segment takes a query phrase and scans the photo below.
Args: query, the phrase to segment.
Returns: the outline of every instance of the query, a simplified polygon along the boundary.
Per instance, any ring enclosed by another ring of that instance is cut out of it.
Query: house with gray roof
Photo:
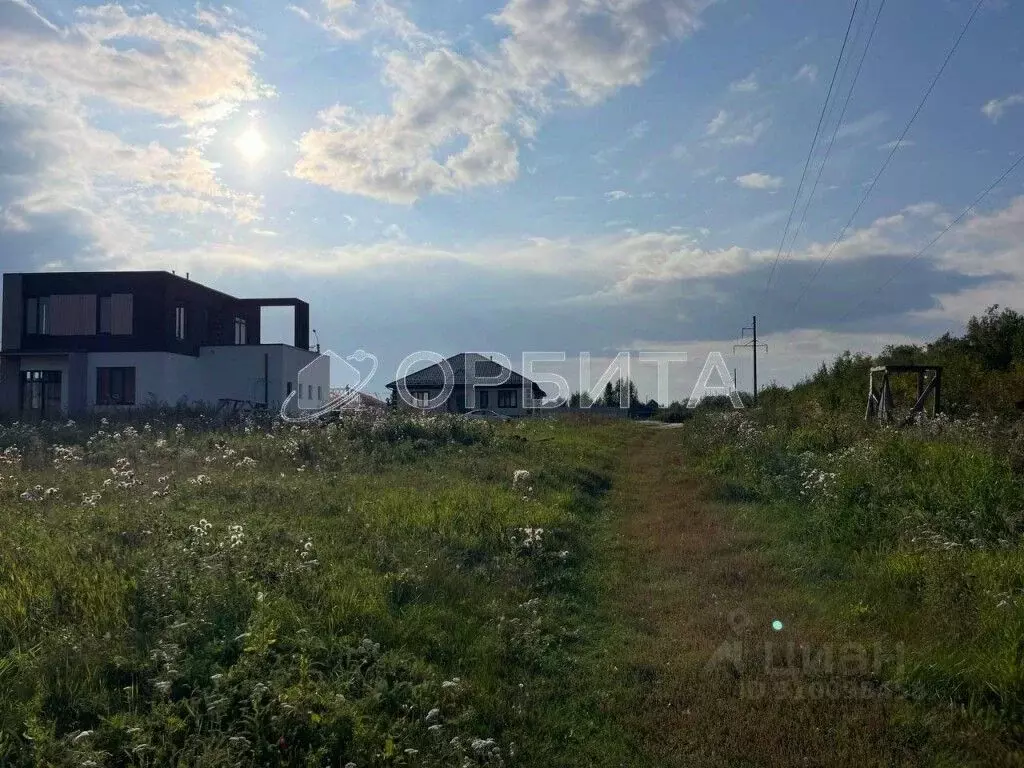
[[[546,393],[539,385],[515,371],[486,356],[474,353],[460,353],[385,385],[394,393],[402,382],[408,398],[418,407],[438,411],[461,413],[479,409],[484,409],[511,416],[525,415],[530,409],[539,406]],[[400,392],[399,402],[404,402]],[[446,378],[449,384],[446,389]]]

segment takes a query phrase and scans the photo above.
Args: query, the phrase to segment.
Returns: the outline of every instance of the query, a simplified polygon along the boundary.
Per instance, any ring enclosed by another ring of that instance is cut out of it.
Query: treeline
[[[954,416],[980,415],[987,416],[1021,414],[1024,403],[1024,315],[1010,309],[1001,309],[995,305],[988,308],[984,314],[970,318],[962,337],[947,333],[930,344],[920,345],[888,345],[878,356],[844,353],[789,390],[771,385],[762,392],[762,401],[767,407],[783,402],[833,410],[864,409],[866,402],[869,370],[873,366],[892,364],[922,364],[943,366],[943,411]],[[912,404],[917,382],[913,376],[894,376],[893,381],[895,396],[901,404]]]

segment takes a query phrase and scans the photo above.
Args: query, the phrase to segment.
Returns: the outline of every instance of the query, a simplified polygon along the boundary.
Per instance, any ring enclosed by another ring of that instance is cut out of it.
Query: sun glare
[[[248,164],[256,164],[265,154],[267,149],[267,145],[260,134],[255,127],[249,127],[244,133],[239,136],[235,143],[236,147]]]

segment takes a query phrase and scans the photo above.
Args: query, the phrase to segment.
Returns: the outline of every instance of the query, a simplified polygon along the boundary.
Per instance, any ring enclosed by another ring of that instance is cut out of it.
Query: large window
[[[55,416],[61,411],[61,371],[27,370],[22,372],[22,409],[25,414],[40,417],[48,417]]]
[[[49,314],[49,297],[40,297],[36,298],[27,298],[25,304],[25,329],[27,334],[49,335],[50,331]]]
[[[243,345],[247,344],[246,322],[245,318],[237,317],[234,320],[234,343],[237,345]]]
[[[489,392],[486,390],[482,390],[477,393],[478,408],[484,409],[489,408]]]
[[[133,335],[133,294],[112,294],[99,297],[99,333],[103,335]],[[178,323],[178,318],[176,312],[176,330]]]
[[[411,392],[416,407],[424,408],[428,407],[431,397],[431,393],[428,391]]]
[[[500,390],[498,394],[498,408],[514,408],[518,407],[518,391],[513,389],[514,390]]]
[[[97,367],[96,405],[134,405],[136,400],[135,389],[135,367]]]
[[[178,340],[184,340],[186,337],[187,328],[186,327],[186,308],[180,305],[175,308],[175,338]]]

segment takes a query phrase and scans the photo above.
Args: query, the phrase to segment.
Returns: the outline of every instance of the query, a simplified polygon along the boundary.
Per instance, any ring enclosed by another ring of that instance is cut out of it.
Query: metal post
[[[757,358],[757,318],[754,314],[752,324],[753,374],[753,405],[756,406],[758,402]]]

